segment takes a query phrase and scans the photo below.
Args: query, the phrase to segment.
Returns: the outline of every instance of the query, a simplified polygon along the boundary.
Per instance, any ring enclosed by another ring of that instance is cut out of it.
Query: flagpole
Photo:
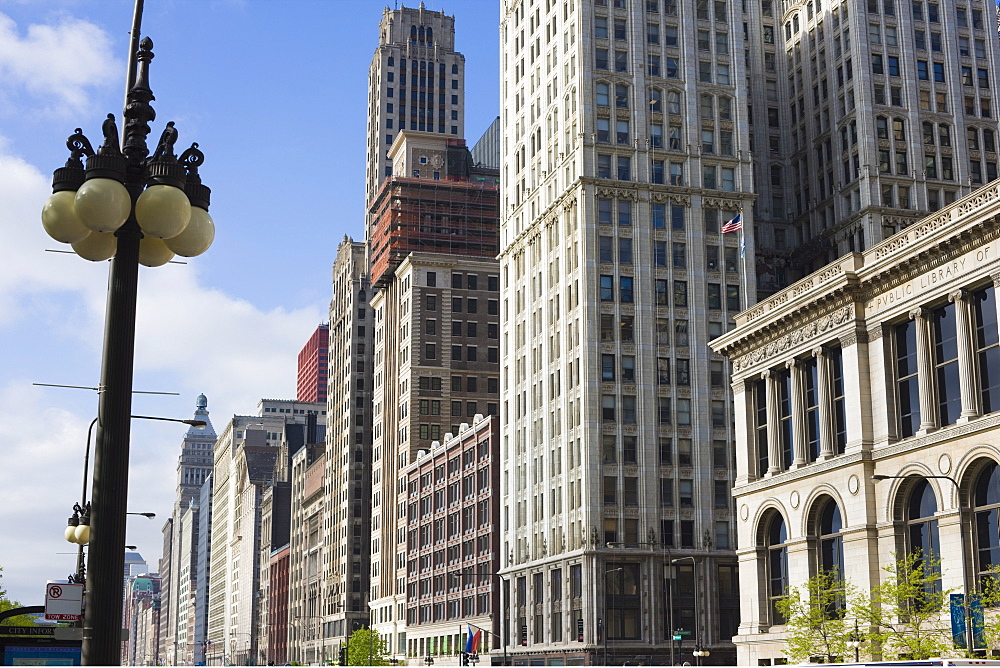
[[[746,267],[745,246],[744,230],[741,227],[740,234],[741,273],[740,280],[741,284],[743,287],[744,298],[742,307],[744,311],[750,307]]]

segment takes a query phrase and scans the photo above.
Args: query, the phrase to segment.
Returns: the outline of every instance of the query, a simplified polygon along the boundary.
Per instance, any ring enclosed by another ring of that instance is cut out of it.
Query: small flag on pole
[[[466,644],[465,651],[468,655],[474,652],[474,636],[471,625],[468,625],[467,643]]]
[[[722,226],[721,230],[721,234],[725,234],[742,230],[741,212]]]

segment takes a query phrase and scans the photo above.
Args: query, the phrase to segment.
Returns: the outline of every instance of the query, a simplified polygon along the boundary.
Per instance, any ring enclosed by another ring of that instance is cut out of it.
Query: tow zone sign
[[[45,608],[45,619],[49,620],[70,621],[79,621],[82,617],[82,605],[84,584],[75,584],[50,582],[46,585]]]

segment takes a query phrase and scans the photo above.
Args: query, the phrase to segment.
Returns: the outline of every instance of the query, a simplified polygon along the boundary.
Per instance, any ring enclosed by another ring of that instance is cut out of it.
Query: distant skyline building
[[[379,28],[379,41],[369,71],[366,178],[366,205],[370,205],[384,179],[393,174],[392,162],[386,155],[399,130],[413,130],[461,138],[465,136],[464,105],[464,91],[465,57],[454,50],[454,17],[430,10],[421,2],[417,8],[384,9]],[[370,239],[367,224],[365,239]]]
[[[213,462],[212,451],[217,438],[207,407],[208,400],[204,394],[199,394],[192,419],[205,421],[205,427],[190,426],[184,436],[178,461],[174,506],[163,527],[164,540],[159,565],[159,573],[161,578],[160,653],[168,663],[177,664],[185,653],[191,653],[186,638],[193,633],[195,608],[192,598],[196,589],[198,537],[187,533],[199,531],[200,508],[198,504],[203,484],[212,472]],[[186,513],[187,524],[181,524]],[[182,636],[186,639],[182,644],[178,638]]]
[[[297,365],[297,392],[296,397],[298,401],[315,402],[325,403],[327,399],[329,328],[328,324],[320,324],[298,354]]]
[[[213,489],[207,631],[206,642],[211,640],[219,661],[224,656],[229,660],[256,661],[260,630],[259,622],[260,604],[268,599],[260,589],[260,552],[261,504],[264,488],[276,480],[288,480],[290,459],[306,442],[305,426],[312,413],[325,427],[326,405],[288,400],[261,399],[257,416],[234,415],[219,436],[214,449]]]

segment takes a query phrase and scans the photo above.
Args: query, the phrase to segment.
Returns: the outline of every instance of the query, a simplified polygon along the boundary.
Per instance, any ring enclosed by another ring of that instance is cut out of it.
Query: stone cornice
[[[852,253],[755,305],[737,316],[737,328],[712,342],[713,349],[733,359],[734,371],[747,371],[809,338],[808,333],[819,328],[832,308],[854,308],[860,325],[865,319],[865,309],[873,306],[870,301],[896,287],[938,270],[947,281],[960,280],[974,269],[958,271],[955,261],[1000,238],[1000,185],[995,184],[983,188],[937,213],[918,222],[863,253]],[[878,338],[878,333],[871,331],[874,323],[865,323],[871,341]],[[991,256],[982,261],[987,266],[1000,258]],[[878,321],[880,314],[873,312],[871,320]]]

